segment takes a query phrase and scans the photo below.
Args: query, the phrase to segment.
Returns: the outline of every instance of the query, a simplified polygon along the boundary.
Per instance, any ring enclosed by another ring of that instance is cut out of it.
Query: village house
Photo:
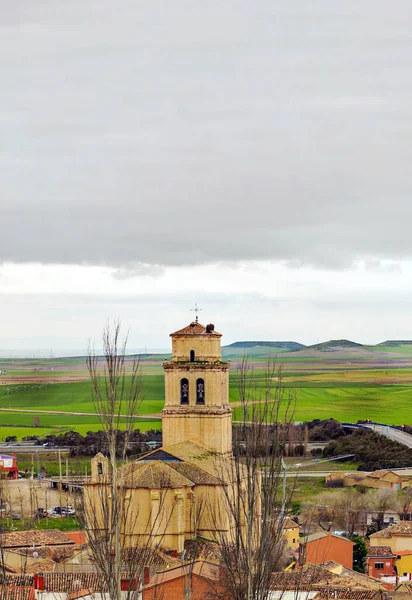
[[[297,550],[299,547],[299,535],[300,529],[298,524],[294,520],[289,517],[285,517],[283,524],[283,536],[286,543],[286,547],[292,550]]]
[[[378,470],[371,473],[358,471],[346,475],[344,472],[336,472],[329,474],[326,478],[326,485],[330,487],[334,487],[339,483],[345,487],[360,486],[371,488],[379,489],[383,488],[388,489],[400,490],[406,487],[412,486],[412,479],[407,477],[403,477],[391,470]]]
[[[368,548],[368,553],[366,557],[366,562],[365,566],[367,575],[378,579],[382,577],[395,576],[397,573],[395,567],[395,559],[396,557],[389,546],[377,546]]]
[[[382,530],[370,535],[370,547],[385,546],[389,546],[393,554],[395,554],[400,551],[408,550],[412,550],[412,521],[400,521],[398,524],[390,526]]]
[[[322,566],[306,565],[291,571],[275,572],[272,577],[271,589],[272,593],[276,591],[283,593],[290,591],[295,593],[308,591],[317,592],[315,598],[319,600],[333,599],[340,600],[382,600],[386,595],[384,586],[380,583],[363,575],[362,579],[347,573],[337,574]]]
[[[398,576],[403,577],[412,577],[412,550],[401,550],[396,552],[395,566],[397,571]]]
[[[299,542],[299,556],[298,561],[300,566],[309,563],[315,565],[320,565],[327,562],[332,561],[351,569],[353,565],[353,549],[354,543],[346,538],[329,532],[320,531],[301,538]]]
[[[18,467],[17,460],[16,456],[12,456],[3,454],[0,454],[0,478],[5,479],[18,479]]]
[[[17,531],[4,533],[0,535],[0,542],[3,550],[12,550],[29,548],[30,549],[36,550],[40,547],[47,547],[51,548],[62,547],[72,547],[76,544],[68,535],[58,530],[30,530],[26,531]]]
[[[192,600],[204,600],[217,597],[224,599],[223,589],[221,583],[220,569],[218,565],[202,561],[197,561],[192,564],[188,564],[158,573],[145,584],[142,589],[142,600],[156,600],[159,598],[164,598],[168,600],[182,600],[188,597]]]

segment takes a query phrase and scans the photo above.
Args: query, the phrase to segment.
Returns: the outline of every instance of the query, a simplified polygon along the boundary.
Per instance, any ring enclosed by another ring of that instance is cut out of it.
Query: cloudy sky
[[[21,0],[14,2],[0,1],[0,323],[0,348],[84,348],[89,338],[98,339],[106,317],[121,317],[133,347],[167,348],[169,332],[186,324],[195,301],[204,309],[199,320],[215,323],[227,343],[241,339],[290,339],[306,343],[344,337],[371,344],[390,338],[412,339],[412,3],[408,0],[207,0],[69,0]]]

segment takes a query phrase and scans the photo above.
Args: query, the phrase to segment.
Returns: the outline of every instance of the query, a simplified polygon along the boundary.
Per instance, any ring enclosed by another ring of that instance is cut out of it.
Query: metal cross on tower
[[[204,309],[199,308],[197,303],[196,302],[194,308],[190,309],[193,312],[195,312],[195,320],[197,324],[198,322],[198,313]]]

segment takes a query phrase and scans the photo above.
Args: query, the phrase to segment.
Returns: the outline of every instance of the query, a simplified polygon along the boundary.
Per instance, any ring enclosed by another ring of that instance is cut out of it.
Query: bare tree
[[[351,488],[340,490],[324,492],[318,495],[314,501],[305,503],[301,516],[302,521],[312,524],[317,524],[322,530],[329,531],[335,527],[343,528],[348,535],[353,535],[357,524],[366,506],[366,500],[365,495]]]
[[[412,487],[408,487],[403,489],[399,495],[399,513],[401,520],[411,520],[412,506]]]
[[[122,529],[129,508],[119,473],[117,462],[125,460],[129,441],[134,427],[135,418],[142,398],[141,372],[139,360],[132,360],[128,374],[126,370],[126,358],[127,336],[121,341],[120,337],[121,329],[120,322],[116,322],[112,325],[108,322],[103,331],[103,360],[90,348],[87,360],[87,366],[92,386],[92,399],[105,436],[108,458],[108,471],[93,497],[95,511],[79,511],[86,525],[92,554],[108,590],[111,600],[119,600],[121,595],[122,568],[124,556],[122,545]],[[118,445],[118,431],[124,429],[123,443]],[[85,502],[90,501],[89,490],[85,488]]]
[[[214,514],[215,528],[220,531],[219,541],[222,565],[225,575],[223,596],[239,600],[266,600],[270,594],[270,584],[273,572],[282,566],[284,555],[284,544],[283,527],[285,512],[280,509],[284,507],[286,491],[282,459],[294,407],[294,398],[282,384],[282,368],[269,361],[263,379],[257,377],[244,356],[237,372],[241,410],[241,422],[237,436],[238,442],[232,459],[217,461],[224,484],[222,493],[226,510],[225,518],[229,518],[230,528],[222,529],[220,515]]]
[[[385,520],[385,513],[390,510],[398,510],[398,494],[394,489],[388,488],[381,488],[369,492],[367,500],[372,509],[372,519],[375,525],[377,532],[383,528]]]

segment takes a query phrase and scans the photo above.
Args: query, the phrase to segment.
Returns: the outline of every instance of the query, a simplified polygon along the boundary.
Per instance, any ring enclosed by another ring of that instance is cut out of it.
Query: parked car
[[[37,518],[45,518],[48,516],[48,512],[43,508],[41,508],[39,507],[37,511],[34,512],[34,517]]]
[[[75,511],[72,505],[67,506],[69,507],[64,506],[60,507],[60,506],[55,507],[48,512],[52,516],[59,516],[63,517],[67,516],[71,516],[75,515]]]

